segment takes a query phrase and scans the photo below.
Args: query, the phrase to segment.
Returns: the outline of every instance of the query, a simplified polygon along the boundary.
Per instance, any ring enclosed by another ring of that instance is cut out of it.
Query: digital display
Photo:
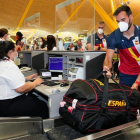
[[[70,71],[74,73],[77,73],[78,69],[79,68],[71,68]]]
[[[71,68],[70,71],[73,72],[74,72],[74,68]]]
[[[42,72],[42,76],[45,77],[51,77],[51,72]]]
[[[53,72],[63,72],[63,57],[49,57],[49,70]]]
[[[83,58],[76,58],[76,63],[83,63]]]
[[[78,37],[87,37],[87,34],[79,34]]]

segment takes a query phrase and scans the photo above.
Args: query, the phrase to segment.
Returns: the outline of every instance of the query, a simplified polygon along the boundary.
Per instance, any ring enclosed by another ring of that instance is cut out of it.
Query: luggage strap
[[[105,74],[104,81],[104,87],[103,94],[103,98],[101,106],[101,110],[96,124],[96,129],[99,130],[100,130],[102,125],[104,121],[104,115],[102,114],[106,114],[107,108],[106,107],[108,104],[108,81],[107,74],[106,76],[107,71],[104,71],[102,72],[98,75],[95,77],[99,76],[99,77],[104,73]],[[126,105],[127,113],[128,113],[126,122],[130,122],[130,105],[126,96],[125,92],[121,86],[112,78],[111,78],[115,83],[117,85],[121,88],[124,95],[125,101],[126,101]]]

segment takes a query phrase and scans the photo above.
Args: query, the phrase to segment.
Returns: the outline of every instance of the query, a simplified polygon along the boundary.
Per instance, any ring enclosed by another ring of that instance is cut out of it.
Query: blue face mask
[[[16,57],[14,57],[14,62],[18,57],[18,52]]]
[[[15,58],[14,56],[14,62],[18,57],[17,55]]]

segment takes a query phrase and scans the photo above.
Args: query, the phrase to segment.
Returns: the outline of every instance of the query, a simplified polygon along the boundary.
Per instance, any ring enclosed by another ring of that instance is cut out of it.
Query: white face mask
[[[10,39],[10,35],[8,35],[6,39],[8,42]]]
[[[101,34],[104,32],[103,29],[98,29],[98,33]]]
[[[124,22],[119,22],[118,25],[120,29],[121,32],[123,32],[127,31],[129,27],[128,23]]]
[[[43,43],[44,42],[39,42],[40,47]]]

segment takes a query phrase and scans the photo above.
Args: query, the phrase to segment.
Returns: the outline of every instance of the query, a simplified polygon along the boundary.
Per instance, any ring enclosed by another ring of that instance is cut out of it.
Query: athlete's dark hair
[[[129,6],[125,5],[124,5],[120,7],[116,9],[116,10],[113,14],[113,16],[117,16],[120,12],[125,11],[128,16],[129,16],[133,13],[132,12]]]

